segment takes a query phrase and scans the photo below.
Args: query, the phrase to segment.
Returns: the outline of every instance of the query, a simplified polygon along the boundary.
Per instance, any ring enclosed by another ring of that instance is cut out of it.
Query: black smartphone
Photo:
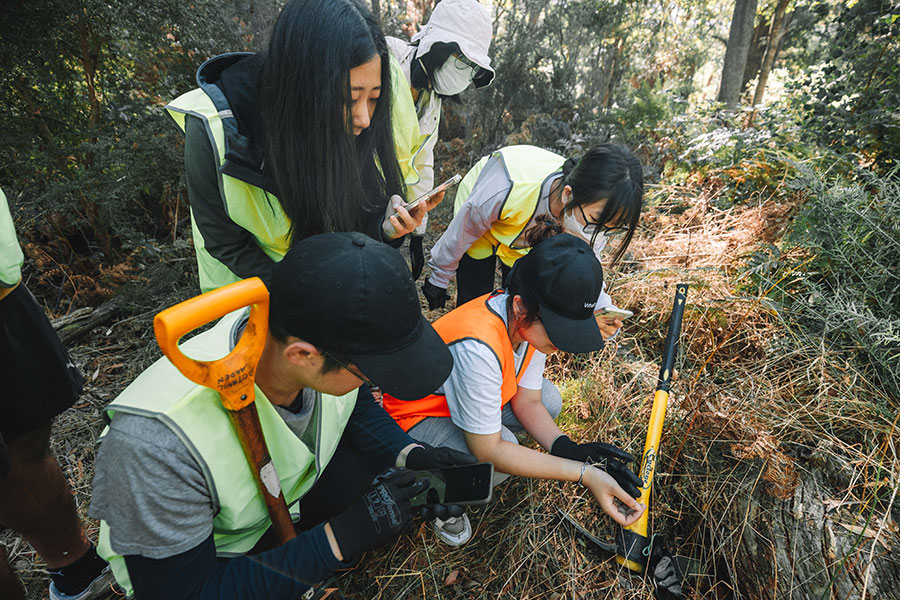
[[[442,504],[475,505],[488,503],[492,496],[492,487],[493,465],[489,462],[480,463],[429,470],[413,471],[417,479],[428,479],[431,484],[430,488],[425,490],[411,499],[411,506],[417,506],[427,504]]]

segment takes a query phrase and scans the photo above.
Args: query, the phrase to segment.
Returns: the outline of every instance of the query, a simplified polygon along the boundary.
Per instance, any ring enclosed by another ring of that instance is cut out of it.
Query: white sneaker
[[[432,525],[439,538],[444,542],[452,546],[459,546],[465,543],[471,538],[473,533],[470,522],[466,514],[459,517],[452,517],[446,520],[435,518]]]
[[[113,591],[111,586],[115,581],[110,567],[107,565],[101,572],[82,592],[73,595],[64,593],[58,590],[52,581],[49,588],[49,594],[50,600],[98,600],[102,598],[107,598]]]

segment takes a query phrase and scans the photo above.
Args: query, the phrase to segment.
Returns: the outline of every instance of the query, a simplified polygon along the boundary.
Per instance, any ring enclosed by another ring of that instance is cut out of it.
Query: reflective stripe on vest
[[[0,189],[0,286],[7,288],[15,287],[21,279],[21,269],[24,259],[22,251],[17,241],[14,225],[5,194]]]
[[[503,148],[493,154],[501,159],[511,186],[510,192],[490,230],[473,243],[466,253],[474,259],[483,259],[495,254],[508,266],[526,254],[530,248],[515,248],[514,244],[531,222],[537,210],[542,187],[549,178],[559,173],[565,160],[562,156],[534,146],[519,145]],[[454,215],[470,195],[480,173],[489,157],[483,157],[461,182],[455,198]]]
[[[230,219],[253,235],[257,246],[273,261],[280,261],[290,247],[290,221],[276,197],[255,186],[216,171],[223,206]],[[405,78],[397,60],[390,56],[392,82],[398,82],[392,95],[392,115],[396,152],[402,175],[408,183],[416,183],[419,177],[412,164],[421,139],[415,109],[409,93],[403,94]],[[184,132],[186,115],[198,117],[203,121],[219,166],[225,163],[225,137],[223,119],[235,119],[230,111],[219,111],[209,97],[200,87],[178,97],[164,108]],[[241,280],[227,266],[212,256],[206,249],[204,240],[192,214],[192,233],[197,260],[201,290],[205,292]]]
[[[289,248],[290,240],[290,222],[277,199],[260,188],[216,171],[221,197],[225,211],[231,220],[252,234],[257,245],[272,261],[280,261]],[[203,121],[219,166],[225,163],[225,136],[222,118],[234,118],[229,114],[221,115],[207,94],[202,89],[197,88],[180,96],[165,107],[168,112],[184,132],[186,115],[198,117]],[[211,255],[205,248],[205,242],[192,215],[192,233],[198,265],[201,291],[205,292],[241,280],[229,268]]]
[[[392,94],[392,133],[394,141],[396,155],[408,192],[414,184],[418,183],[420,176],[415,166],[416,155],[430,136],[421,134],[418,117],[409,86],[401,66],[392,53],[390,57]],[[409,202],[416,198],[408,198]]]
[[[240,556],[249,551],[271,525],[266,508],[227,413],[215,391],[195,384],[184,378],[166,358],[162,358],[145,371],[105,409],[109,418],[120,412],[154,418],[167,426],[184,444],[202,470],[216,513],[213,522],[214,540],[218,556]],[[319,395],[308,430],[301,440],[293,433],[257,386],[256,405],[266,442],[293,517],[299,519],[299,500],[312,486],[332,457],[356,402],[357,389],[341,397]],[[243,311],[237,311],[224,317],[210,330],[194,337],[181,346],[186,355],[202,360],[212,360],[224,356]],[[103,558],[109,561],[119,584],[130,595],[132,590],[124,560],[110,548],[108,524],[103,520],[98,551]]]
[[[493,352],[497,360],[502,376],[500,406],[501,408],[514,397],[518,390],[518,383],[528,366],[534,353],[534,347],[528,346],[524,359],[516,373],[515,356],[503,318],[488,305],[488,300],[497,294],[491,293],[472,300],[438,319],[434,324],[434,328],[448,346],[465,340],[475,339],[485,343]],[[399,424],[406,431],[426,417],[449,417],[450,413],[445,396],[441,394],[433,394],[416,401],[403,401],[384,394],[383,407]]]

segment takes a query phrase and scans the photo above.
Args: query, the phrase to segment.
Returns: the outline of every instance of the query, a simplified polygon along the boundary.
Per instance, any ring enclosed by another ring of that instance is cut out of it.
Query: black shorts
[[[6,445],[28,432],[45,423],[71,406],[82,392],[82,379],[78,369],[70,360],[68,354],[38,303],[24,284],[20,285],[0,302],[0,403],[0,477],[4,474],[8,464]]]

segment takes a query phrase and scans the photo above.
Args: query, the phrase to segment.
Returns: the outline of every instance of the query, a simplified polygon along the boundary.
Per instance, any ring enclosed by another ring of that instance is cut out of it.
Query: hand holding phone
[[[477,505],[489,502],[492,496],[493,463],[486,462],[425,470],[413,471],[417,479],[426,479],[432,484],[429,488],[410,499],[411,506],[419,506],[429,504]]]
[[[414,200],[403,205],[403,208],[408,211],[416,207],[420,202],[425,201],[448,189],[452,186],[460,182],[463,177],[459,174],[455,174],[454,176]],[[396,237],[396,231],[394,227],[391,223],[391,217],[399,217],[399,211],[394,211],[391,215],[384,220],[382,224],[382,228],[385,234],[390,238]]]

